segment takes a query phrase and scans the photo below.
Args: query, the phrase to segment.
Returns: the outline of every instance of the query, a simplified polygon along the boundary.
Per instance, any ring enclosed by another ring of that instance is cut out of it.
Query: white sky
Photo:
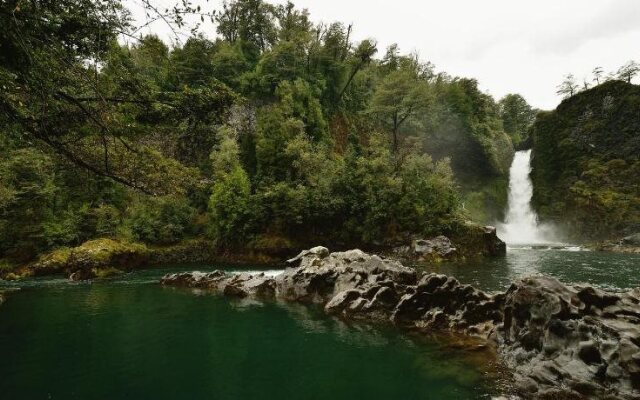
[[[640,0],[456,0],[436,1],[392,0],[295,0],[296,7],[309,9],[313,21],[354,23],[354,41],[370,37],[378,40],[380,57],[389,44],[397,43],[403,52],[417,51],[423,60],[433,62],[438,70],[457,76],[477,78],[482,88],[498,99],[508,93],[521,93],[535,108],[554,109],[561,99],[556,95],[556,87],[567,73],[573,73],[580,82],[585,77],[590,80],[593,67],[600,66],[607,71],[613,71],[631,59],[640,60]],[[219,9],[222,0],[194,0],[207,9]],[[161,23],[152,25],[149,29],[168,39],[168,28]],[[205,34],[215,37],[215,27],[208,25]],[[285,4],[287,0],[272,0],[269,2]],[[126,0],[134,9],[136,0]],[[156,0],[161,4],[170,0]]]

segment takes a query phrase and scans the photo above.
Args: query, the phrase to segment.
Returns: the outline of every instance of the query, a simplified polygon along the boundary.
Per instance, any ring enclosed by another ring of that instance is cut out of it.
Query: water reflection
[[[400,334],[394,328],[347,322],[326,316],[321,308],[286,303],[233,300],[213,295],[194,296],[191,291],[163,288],[156,284],[125,284],[119,279],[87,285],[41,285],[13,293],[9,301],[0,308],[0,353],[4,357],[0,367],[0,398],[49,398],[80,399],[142,398],[167,399],[183,398],[254,399],[312,398],[337,400],[358,398],[465,399],[489,398],[494,381],[472,362],[464,350],[444,346],[427,338],[419,339]],[[148,272],[128,276],[130,280],[148,281]]]
[[[472,284],[485,290],[502,290],[508,287],[512,281],[525,276],[540,274],[552,276],[566,283],[588,283],[611,291],[625,291],[640,286],[640,255],[635,254],[618,254],[583,251],[576,251],[578,248],[549,249],[510,248],[505,257],[484,260],[465,263],[432,265],[417,265],[416,267],[427,271],[453,275],[462,282]]]

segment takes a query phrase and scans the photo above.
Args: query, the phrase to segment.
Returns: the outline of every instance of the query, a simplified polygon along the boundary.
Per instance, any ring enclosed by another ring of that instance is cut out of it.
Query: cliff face
[[[532,129],[531,140],[533,154],[531,175],[534,186],[533,203],[541,218],[566,227],[567,233],[577,238],[596,239],[620,236],[640,230],[640,86],[618,81],[611,81],[576,95],[562,102],[556,110],[539,114]]]

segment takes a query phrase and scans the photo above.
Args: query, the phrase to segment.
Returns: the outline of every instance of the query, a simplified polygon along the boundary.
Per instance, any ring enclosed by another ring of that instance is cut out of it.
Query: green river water
[[[483,399],[501,393],[499,376],[483,356],[462,350],[454,350],[435,339],[413,337],[388,327],[354,326],[326,316],[319,309],[298,305],[231,300],[208,294],[161,287],[156,281],[165,273],[185,269],[180,267],[134,272],[113,280],[89,283],[71,283],[63,279],[37,279],[15,283],[0,283],[0,289],[21,289],[9,293],[6,303],[0,306],[0,399],[351,399]],[[589,282],[613,290],[623,290],[640,285],[640,256],[549,250],[512,249],[506,258],[466,265],[443,265],[426,269],[455,275],[461,280],[489,290],[502,289],[518,276],[541,272],[558,277],[565,282]],[[214,270],[214,265],[188,269]]]

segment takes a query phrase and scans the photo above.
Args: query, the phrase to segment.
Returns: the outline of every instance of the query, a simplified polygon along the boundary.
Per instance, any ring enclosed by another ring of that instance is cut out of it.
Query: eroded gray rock
[[[231,274],[219,271],[208,273],[186,273],[167,275],[161,281],[165,285],[207,289],[229,296],[279,298],[294,302],[311,302],[323,304],[327,313],[347,318],[388,321],[402,327],[432,332],[436,331],[451,332],[480,338],[496,347],[503,361],[513,371],[516,390],[526,398],[607,398],[640,399],[640,288],[625,294],[610,293],[588,286],[567,286],[552,278],[541,276],[529,277],[516,282],[504,293],[489,294],[444,275],[418,273],[398,262],[367,254],[359,250],[331,253],[326,248],[318,247],[302,253],[290,261],[291,266],[275,278],[261,274]]]

